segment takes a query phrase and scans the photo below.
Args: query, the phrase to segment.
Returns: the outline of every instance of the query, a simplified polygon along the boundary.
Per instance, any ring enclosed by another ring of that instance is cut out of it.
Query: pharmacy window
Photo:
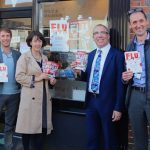
[[[50,61],[53,61],[59,64],[59,71],[56,77],[61,80],[58,82],[64,82],[60,79],[75,80],[77,76],[73,74],[70,68],[70,63],[78,58],[84,60],[86,59],[89,52],[96,48],[96,46],[93,40],[93,36],[92,32],[95,25],[100,24],[108,25],[107,14],[108,16],[108,8],[109,4],[108,0],[72,0],[68,1],[64,1],[50,2],[40,3],[39,25],[39,29],[44,35],[47,41],[48,45],[44,48],[44,52],[48,57]],[[74,93],[67,91],[72,89],[68,87],[69,89],[60,94],[68,95],[66,93],[70,93],[72,99],[79,99],[77,97],[73,98],[73,95],[78,95]],[[79,83],[75,82],[77,83],[73,83],[74,88],[78,88]],[[66,84],[60,83],[64,86],[60,88],[59,92]],[[70,84],[70,81],[64,81],[69,82],[68,85]],[[86,67],[81,65],[82,68]],[[79,87],[82,88],[81,84]],[[81,95],[84,93],[80,93]]]

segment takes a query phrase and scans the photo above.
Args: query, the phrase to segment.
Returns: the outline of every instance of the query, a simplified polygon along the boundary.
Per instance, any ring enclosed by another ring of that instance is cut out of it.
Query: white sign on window
[[[69,23],[65,20],[51,20],[53,21],[49,21],[50,29],[50,42],[52,46],[51,46],[50,50],[53,51],[59,51],[68,52],[69,50],[69,46],[68,42],[69,38]]]
[[[13,36],[11,40],[11,43],[19,43],[20,41],[20,36]]]

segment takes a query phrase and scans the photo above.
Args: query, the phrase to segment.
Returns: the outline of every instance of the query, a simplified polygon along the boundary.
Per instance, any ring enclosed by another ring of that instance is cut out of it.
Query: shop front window
[[[44,35],[48,43],[48,45],[44,48],[44,52],[48,57],[50,61],[53,61],[59,64],[59,70],[56,76],[58,80],[58,84],[54,87],[58,89],[55,92],[55,97],[60,98],[76,100],[84,100],[85,92],[85,83],[80,81],[76,81],[77,79],[77,75],[73,73],[73,72],[70,66],[71,62],[77,59],[77,56],[81,56],[81,59],[86,59],[89,52],[96,48],[96,46],[93,40],[93,33],[92,35],[93,27],[97,24],[101,24],[108,25],[107,17],[108,13],[108,0],[72,0],[68,1],[64,1],[50,2],[40,3],[39,25],[39,29]]]
[[[20,51],[22,53],[23,53],[29,50],[29,48],[26,43],[26,39],[28,35],[31,30],[31,18],[15,18],[13,19],[1,19],[0,22],[0,28],[7,28],[11,29],[12,33],[12,37],[11,44],[10,46],[14,49]]]
[[[32,6],[32,0],[0,0],[0,8],[7,8],[14,7],[27,6]]]

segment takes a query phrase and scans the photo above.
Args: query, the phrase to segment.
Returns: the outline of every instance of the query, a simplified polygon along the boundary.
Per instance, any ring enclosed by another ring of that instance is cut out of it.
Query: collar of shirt
[[[12,52],[11,49],[9,53],[5,53],[3,49],[1,47],[2,54],[6,55],[8,57],[12,57]]]
[[[111,45],[109,44],[108,43],[105,47],[101,48],[97,48],[96,52],[97,54],[99,50],[101,50],[103,55],[107,55],[110,49]]]
[[[101,48],[97,48],[97,50],[93,61],[90,75],[89,86],[88,91],[92,93],[94,92],[91,90],[91,86],[93,77],[94,68],[98,54],[98,50],[101,50],[102,51],[101,60],[99,72],[99,84],[100,82],[102,73],[104,65],[106,58],[111,46],[112,45],[108,44],[106,46],[100,49]],[[98,90],[100,85],[100,83],[98,86]],[[96,92],[96,93],[100,93],[98,92],[100,91]]]
[[[134,43],[137,45],[144,45],[144,43],[140,43],[138,42],[136,36],[134,39]],[[147,32],[147,36],[146,40],[150,38],[150,36],[149,32]]]

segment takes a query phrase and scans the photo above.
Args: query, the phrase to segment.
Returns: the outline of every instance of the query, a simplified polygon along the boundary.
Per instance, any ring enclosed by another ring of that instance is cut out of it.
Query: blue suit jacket
[[[118,50],[119,49],[110,48],[110,50],[107,56],[105,61],[101,79],[100,84],[99,95],[98,93],[97,98],[99,102],[99,110],[100,108],[102,112],[107,114],[108,112],[111,116],[113,110],[120,111],[122,111],[123,105],[124,107],[125,92],[125,88],[122,82],[122,73],[124,70],[124,56],[123,52]],[[81,77],[81,79],[87,82],[87,87],[86,102],[88,106],[88,101],[92,98],[91,94],[88,92],[88,88],[91,70],[92,64],[96,51],[97,50],[93,50],[90,54],[89,52],[87,67],[85,72],[82,72]]]

